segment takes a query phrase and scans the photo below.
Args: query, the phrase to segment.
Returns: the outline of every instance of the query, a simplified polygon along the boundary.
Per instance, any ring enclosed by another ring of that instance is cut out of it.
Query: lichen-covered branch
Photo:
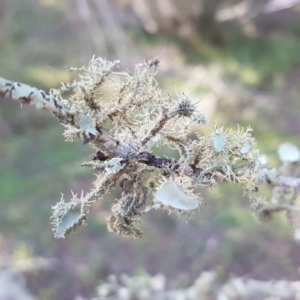
[[[119,184],[122,191],[121,197],[112,205],[112,214],[107,221],[109,230],[127,236],[141,238],[142,232],[136,225],[137,221],[152,208],[159,208],[178,213],[190,218],[192,214],[204,202],[196,187],[210,187],[225,181],[240,185],[249,198],[254,211],[262,215],[284,210],[291,214],[298,213],[293,207],[294,203],[272,203],[272,207],[259,197],[258,184],[265,182],[281,188],[291,188],[297,193],[300,188],[298,174],[283,173],[279,170],[275,175],[262,164],[254,139],[251,135],[251,128],[244,129],[239,127],[235,130],[227,130],[222,127],[215,126],[208,135],[203,135],[198,132],[193,140],[188,139],[192,123],[203,125],[207,119],[186,95],[176,92],[174,96],[162,92],[155,78],[157,71],[158,61],[138,64],[132,73],[117,71],[118,61],[111,62],[101,58],[93,57],[88,66],[69,69],[80,73],[79,79],[69,83],[62,84],[61,88],[46,92],[22,83],[14,82],[0,77],[0,96],[18,101],[22,104],[29,104],[52,113],[65,128],[64,137],[69,142],[79,138],[97,151],[90,161],[84,162],[82,166],[92,168],[97,177],[93,190],[80,196],[74,195],[68,203],[63,198],[53,208],[52,223],[55,237],[61,238],[86,223],[90,205],[95,201],[102,200],[104,196]],[[180,155],[178,159],[171,157],[160,157],[154,154],[155,146],[163,146],[170,149],[177,149]],[[298,151],[290,148],[291,155],[286,163],[297,165]],[[67,91],[71,94],[67,99],[63,95]]]
[[[0,77],[0,95],[5,98],[10,98],[14,100],[18,101],[22,104],[27,104],[34,105],[37,109],[41,109],[46,110],[50,112],[57,117],[59,121],[63,124],[68,124],[73,126],[78,129],[87,137],[94,137],[98,135],[98,132],[96,128],[96,124],[94,119],[81,111],[77,111],[71,108],[68,101],[55,96],[51,94],[48,94],[43,91],[25,84],[17,82],[13,82]]]

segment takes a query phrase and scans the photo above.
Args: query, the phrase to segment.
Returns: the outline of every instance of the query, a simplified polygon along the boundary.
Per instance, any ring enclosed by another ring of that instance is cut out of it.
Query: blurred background
[[[159,83],[165,92],[173,92],[174,88],[189,95],[196,100],[202,100],[199,105],[209,118],[208,130],[216,124],[231,127],[252,125],[260,151],[268,156],[270,166],[278,166],[277,149],[282,142],[291,142],[299,147],[300,125],[300,0],[294,0],[108,0],[0,0],[0,76],[48,90],[70,80],[70,75],[63,66],[85,66],[93,54],[111,59],[121,59],[121,69],[131,70],[136,63],[156,58],[160,60]],[[230,185],[223,185],[204,196],[207,202],[189,223],[160,211],[152,211],[141,221],[145,237],[140,241],[123,238],[107,232],[104,220],[109,213],[110,205],[117,194],[113,194],[102,203],[93,205],[87,226],[64,240],[53,240],[50,225],[51,206],[60,200],[61,193],[70,198],[70,189],[76,192],[89,191],[95,178],[91,171],[80,167],[81,163],[90,159],[91,149],[80,142],[65,143],[62,134],[63,128],[51,115],[1,98],[0,112],[0,299],[72,299],[80,295],[87,298],[95,295],[96,287],[110,274],[164,274],[170,286],[189,286],[204,270],[215,270],[221,277],[240,276],[262,280],[299,280],[300,255],[299,246],[294,242],[284,215],[267,224],[258,224],[252,216],[247,200],[240,189]],[[8,298],[8,290],[15,295]]]

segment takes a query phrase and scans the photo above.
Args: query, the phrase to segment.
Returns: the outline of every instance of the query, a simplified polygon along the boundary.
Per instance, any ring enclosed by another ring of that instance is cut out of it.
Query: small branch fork
[[[271,175],[270,178],[267,174],[266,178],[266,182],[271,185],[281,187],[287,188],[291,188],[295,190],[296,192],[300,192],[300,178],[291,177],[289,176],[279,175],[273,179]]]

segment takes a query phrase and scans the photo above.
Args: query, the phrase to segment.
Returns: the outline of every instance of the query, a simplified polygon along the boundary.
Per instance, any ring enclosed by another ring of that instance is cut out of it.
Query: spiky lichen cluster
[[[211,133],[204,136],[197,133],[197,139],[187,145],[187,156],[186,160],[188,164],[200,169],[199,173],[196,177],[196,181],[203,186],[212,186],[221,181],[227,181],[236,183],[241,185],[246,193],[251,197],[256,197],[252,192],[255,188],[255,184],[254,180],[257,166],[259,165],[259,154],[255,146],[256,144],[254,139],[251,135],[252,128],[243,129],[239,127],[235,130],[232,129],[228,130],[215,126]]]
[[[88,203],[86,203],[86,199],[82,194],[79,199],[76,194],[73,194],[71,201],[66,203],[62,197],[60,201],[53,207],[53,211],[52,222],[55,227],[54,237],[58,238],[62,238],[71,231],[75,230],[80,226],[85,224],[88,211]]]
[[[24,84],[13,82],[0,78],[0,95],[47,110],[56,116],[65,129],[64,135],[66,140],[71,142],[78,138],[92,146],[96,151],[91,160],[81,165],[91,168],[97,177],[91,192],[80,197],[74,195],[70,202],[61,201],[53,207],[52,223],[55,237],[62,238],[86,222],[89,207],[93,202],[101,200],[117,186],[121,187],[121,196],[112,204],[111,215],[107,220],[109,230],[122,235],[137,238],[142,237],[142,232],[137,226],[142,216],[154,207],[178,213],[189,219],[203,202],[198,187],[211,187],[222,182],[232,182],[241,186],[251,201],[252,208],[262,217],[267,216],[269,212],[287,209],[294,212],[291,201],[276,207],[272,203],[267,205],[264,201],[257,197],[257,183],[264,181],[282,186],[287,185],[287,179],[276,174],[272,177],[261,161],[254,139],[251,134],[251,128],[244,129],[239,127],[227,130],[222,127],[215,126],[209,134],[194,133],[191,124],[205,125],[206,118],[189,97],[182,93],[175,91],[174,95],[164,94],[159,87],[155,77],[157,73],[158,61],[138,64],[132,72],[122,72],[118,70],[118,61],[111,62],[101,58],[93,57],[87,67],[69,69],[79,73],[78,79],[68,84],[62,84],[61,89],[53,89],[46,93]],[[160,157],[154,154],[154,146],[178,150],[179,158],[169,157]],[[295,157],[299,160],[300,154],[290,147],[289,152],[293,159],[288,162],[295,165]],[[67,100],[62,97],[67,91],[70,95]],[[298,181],[290,183],[297,187]]]

